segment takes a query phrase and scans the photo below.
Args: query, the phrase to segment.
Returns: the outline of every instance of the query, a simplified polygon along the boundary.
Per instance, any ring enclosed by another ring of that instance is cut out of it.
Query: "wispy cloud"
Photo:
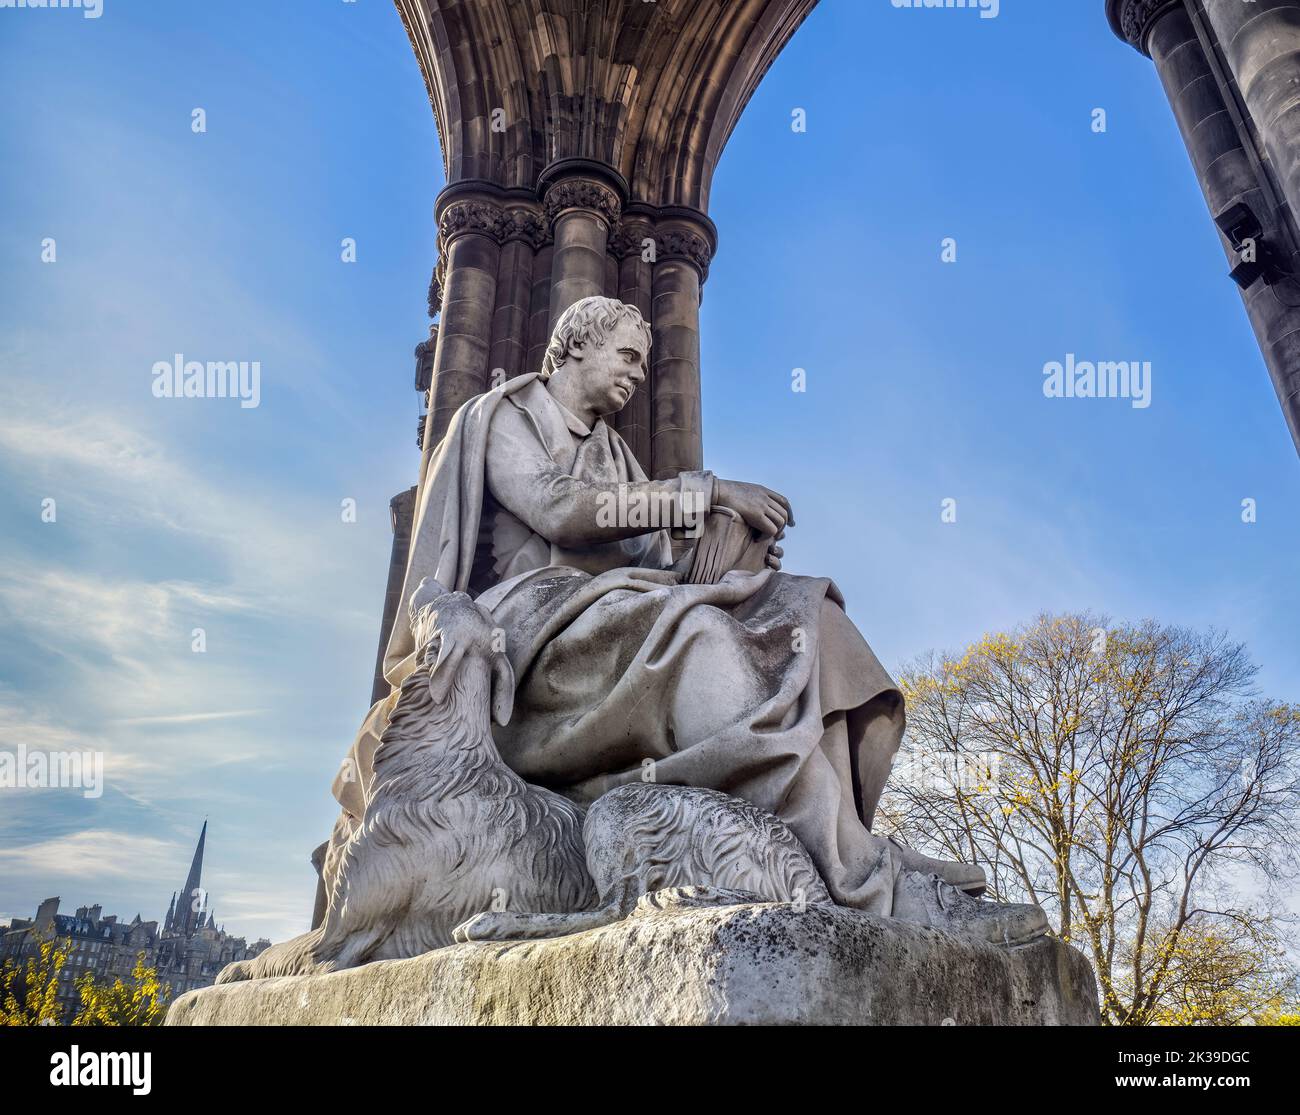
[[[0,604],[11,624],[19,626],[48,650],[70,658],[82,658],[89,652],[109,653],[123,663],[147,671],[150,667],[129,657],[145,643],[155,648],[159,639],[179,637],[191,617],[203,614],[248,612],[255,609],[251,603],[231,593],[211,591],[195,583],[182,581],[152,582],[124,579],[111,580],[91,574],[16,562],[0,571]]]
[[[255,692],[266,685],[253,666],[237,658],[217,660],[207,653],[195,653],[191,633],[220,619],[253,611],[239,597],[186,582],[148,583],[16,564],[0,572],[0,617],[13,640],[21,640],[30,663],[40,663],[23,699],[24,714],[9,713],[11,728],[27,736],[57,734],[59,717],[75,717],[78,724],[89,725],[107,754],[109,770],[126,775],[158,770],[154,749],[146,740],[133,740],[129,730],[164,723],[195,728],[204,724],[249,717],[253,711],[241,706],[226,710],[212,707],[214,693]],[[178,771],[204,761],[230,761],[231,741],[214,739],[209,751],[200,746],[167,759]]]
[[[15,749],[21,744],[32,750],[56,752],[98,752],[104,755],[104,777],[120,792],[132,797],[128,788],[142,779],[164,775],[168,765],[156,751],[137,750],[115,744],[96,732],[82,731],[28,708],[15,694],[0,691],[0,748]]]
[[[0,427],[0,462],[60,493],[57,523],[42,526],[58,544],[13,548],[0,572],[0,615],[9,654],[22,647],[23,711],[10,713],[10,727],[21,740],[58,731],[57,721],[104,736],[109,769],[131,780],[122,791],[149,797],[166,765],[177,780],[196,768],[268,759],[284,742],[240,728],[283,704],[289,670],[267,672],[265,659],[289,619],[300,632],[345,632],[353,640],[362,621],[368,634],[374,618],[336,605],[321,607],[322,587],[348,580],[346,548],[323,544],[321,518],[275,506],[223,479],[221,473],[187,465],[182,449],[163,445],[122,417],[100,411],[92,420],[27,384],[0,392],[10,420]],[[156,734],[161,729],[186,732],[185,747],[158,758]],[[125,551],[117,563],[95,561],[107,538]],[[179,573],[151,580],[137,571],[142,564]]]
[[[298,608],[308,600],[301,587],[319,579],[335,562],[329,548],[315,543],[321,524],[261,499],[258,494],[212,480],[209,474],[191,467],[178,450],[170,449],[120,416],[100,408],[92,418],[26,380],[14,380],[0,398],[6,421],[0,428],[0,450],[23,475],[41,477],[50,489],[58,491],[59,513],[65,517],[75,508],[77,524],[125,525],[140,531],[152,529],[206,546],[211,562],[227,571],[226,585],[204,588],[181,581],[169,587],[172,594],[187,594],[206,606],[243,609],[273,605],[277,612]]]
[[[215,712],[191,713],[126,718],[118,719],[113,723],[125,725],[178,725],[200,723],[212,721],[244,718],[263,714],[266,709],[250,709]]]
[[[145,878],[166,878],[174,869],[180,850],[176,844],[153,837],[105,829],[88,829],[24,845],[0,848],[0,870],[35,874],[44,879],[58,880],[103,877],[126,879]]]
[[[309,929],[312,883],[305,875],[293,888],[246,889],[228,886],[228,882],[247,882],[247,877],[215,875],[210,887],[213,897],[218,922],[250,939],[265,936],[273,940],[283,940]]]

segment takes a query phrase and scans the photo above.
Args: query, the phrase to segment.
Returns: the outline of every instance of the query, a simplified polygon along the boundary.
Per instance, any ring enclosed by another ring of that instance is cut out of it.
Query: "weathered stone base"
[[[640,910],[622,923],[568,937],[533,942],[455,945],[407,960],[381,962],[333,974],[252,981],[193,991],[179,998],[168,1012],[167,1025],[433,1025],[820,1024],[1095,1025],[1098,1017],[1094,976],[1082,953],[1047,938],[1013,951],[977,945],[931,930],[848,910],[763,904],[708,908]]]

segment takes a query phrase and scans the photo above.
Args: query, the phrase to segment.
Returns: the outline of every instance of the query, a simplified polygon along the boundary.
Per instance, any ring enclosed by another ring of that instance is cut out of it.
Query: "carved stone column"
[[[531,288],[530,311],[528,327],[528,346],[525,371],[539,372],[549,339],[552,264],[554,248],[553,243],[547,242],[535,253]]]
[[[444,435],[452,415],[466,401],[487,389],[492,321],[496,305],[496,288],[500,259],[500,243],[506,221],[505,211],[495,202],[474,197],[461,199],[451,186],[442,194],[438,206],[440,254],[445,262],[446,276],[442,284],[441,318],[435,354],[429,411],[423,440],[422,481],[433,449]]]
[[[1107,0],[1107,13],[1115,33],[1154,60],[1212,216],[1219,222],[1221,241],[1231,269],[1236,272],[1245,305],[1295,445],[1300,452],[1300,286],[1292,275],[1293,242],[1284,207],[1274,190],[1266,155],[1255,146],[1253,127],[1231,77],[1222,69],[1219,47],[1198,0]],[[1236,238],[1248,235],[1264,265],[1242,268],[1244,241]],[[1243,207],[1259,225],[1252,230],[1231,216]],[[1246,6],[1260,12],[1266,4]]]
[[[636,306],[647,322],[653,322],[653,259],[657,249],[654,238],[653,211],[646,207],[629,207],[610,243],[611,254],[618,264],[618,285],[616,296],[625,303]],[[652,365],[646,381],[617,416],[616,427],[648,474],[652,472],[651,440],[653,427],[654,378],[652,348]]]
[[[417,0],[395,0],[430,97],[447,182],[438,216],[449,225],[440,245],[441,329],[421,474],[456,405],[487,383],[493,366],[513,373],[538,370],[550,328],[563,309],[585,295],[632,292],[649,319],[661,304],[670,313],[660,328],[663,352],[679,351],[649,412],[627,418],[637,454],[648,458],[652,438],[661,448],[663,465],[699,462],[698,397],[698,252],[661,256],[650,275],[632,254],[608,249],[623,207],[641,207],[655,215],[680,206],[684,212],[707,213],[713,174],[734,127],[760,81],[817,0]],[[529,261],[524,238],[504,234],[493,215],[464,216],[456,210],[478,200],[512,211],[517,203],[543,213],[543,236]],[[655,440],[657,414],[669,423]]]
[[[507,380],[528,371],[528,333],[531,310],[534,262],[535,252],[545,238],[544,220],[539,210],[531,207],[517,206],[507,209],[497,282],[496,303],[492,325],[492,339],[489,360],[490,370],[502,369]]]
[[[1147,53],[1146,38],[1151,28],[1159,18],[1174,9],[1183,7],[1184,0],[1106,0],[1108,17],[1115,33],[1142,52]]]
[[[554,243],[551,270],[551,291],[548,326],[553,327],[563,310],[582,298],[605,294],[607,273],[606,257],[609,236],[618,219],[621,208],[621,196],[610,184],[588,173],[565,174],[563,168],[543,176],[544,204]],[[569,160],[573,163],[583,164],[583,160]]]
[[[1292,222],[1300,211],[1300,97],[1300,0],[1199,0],[1217,47],[1247,108],[1270,168],[1289,206],[1287,217]]]
[[[704,215],[684,208],[662,210],[655,232],[656,257],[653,267],[652,290],[653,365],[652,404],[653,428],[651,443],[652,476],[658,480],[703,467],[700,373],[699,313],[701,289],[717,239],[712,224]]]

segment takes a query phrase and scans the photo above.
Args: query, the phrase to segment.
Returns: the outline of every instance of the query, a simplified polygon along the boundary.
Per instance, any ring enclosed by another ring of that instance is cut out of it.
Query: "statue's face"
[[[599,344],[586,346],[571,353],[570,358],[579,362],[578,379],[589,406],[596,414],[607,415],[620,411],[645,379],[647,372],[648,347],[642,332],[632,322],[622,321]]]

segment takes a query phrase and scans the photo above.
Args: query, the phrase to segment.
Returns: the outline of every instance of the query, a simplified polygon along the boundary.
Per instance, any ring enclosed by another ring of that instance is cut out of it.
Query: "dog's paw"
[[[754,892],[708,886],[680,886],[660,889],[643,894],[638,900],[632,912],[632,916],[645,916],[669,911],[761,903],[771,901]]]
[[[572,914],[500,912],[485,911],[466,920],[453,930],[453,940],[458,943],[543,940],[576,932],[606,923],[609,919],[596,912]]]
[[[498,920],[492,912],[480,912],[454,928],[452,936],[455,943],[469,943],[480,941],[496,939],[500,928],[497,924]]]

